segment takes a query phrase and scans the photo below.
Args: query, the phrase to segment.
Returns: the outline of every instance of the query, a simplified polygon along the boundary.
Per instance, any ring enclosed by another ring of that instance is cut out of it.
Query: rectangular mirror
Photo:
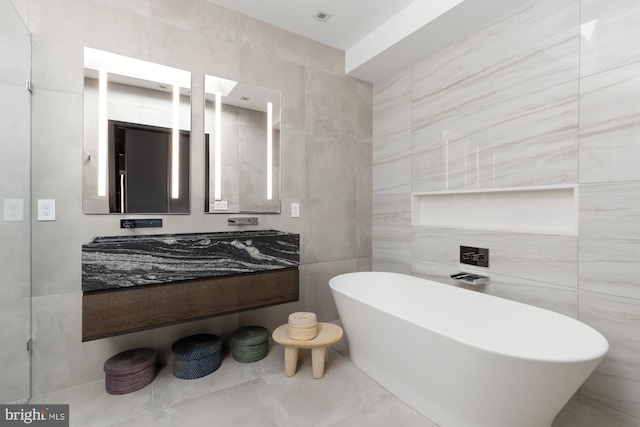
[[[189,214],[189,184],[191,107],[190,102],[191,74],[186,71],[85,47],[83,190],[83,213],[88,214],[126,213],[145,214],[157,214],[166,213]]]
[[[249,85],[213,76],[205,75],[205,130],[206,136],[205,159],[205,211],[209,213],[280,213],[280,137],[281,97],[279,91]]]

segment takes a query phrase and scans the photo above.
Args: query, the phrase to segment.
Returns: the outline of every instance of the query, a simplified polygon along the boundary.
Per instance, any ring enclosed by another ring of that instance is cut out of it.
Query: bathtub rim
[[[399,273],[378,271],[366,271],[362,272],[353,272],[336,275],[329,280],[329,285],[332,292],[336,292],[346,297],[370,306],[391,316],[399,317],[398,314],[371,302],[365,302],[337,287],[339,282],[349,277],[367,275],[384,275],[398,277],[407,277],[413,279],[422,280],[433,283],[434,285],[447,287],[462,292],[471,292],[479,298],[495,298],[515,305],[522,306],[539,311],[545,315],[559,318],[564,322],[575,324],[589,333],[595,340],[599,341],[597,348],[587,352],[583,355],[572,357],[559,357],[529,356],[517,351],[510,352],[496,349],[440,331],[405,317],[400,317],[405,321],[422,328],[426,328],[431,332],[460,343],[496,355],[535,362],[567,364],[600,361],[605,357],[611,347],[608,340],[597,330],[584,322],[561,313],[524,303],[493,295],[485,294],[459,287],[452,286],[444,283],[422,277]]]

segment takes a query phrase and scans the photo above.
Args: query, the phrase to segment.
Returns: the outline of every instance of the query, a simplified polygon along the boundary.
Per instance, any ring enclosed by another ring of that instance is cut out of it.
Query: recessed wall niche
[[[415,226],[428,226],[529,233],[578,236],[578,190],[576,185],[532,187],[515,187],[511,188],[413,193],[412,223]]]

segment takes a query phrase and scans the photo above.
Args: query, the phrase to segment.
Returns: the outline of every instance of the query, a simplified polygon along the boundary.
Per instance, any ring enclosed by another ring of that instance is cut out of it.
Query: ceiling
[[[531,0],[302,0],[206,0],[338,49],[345,51],[345,73],[354,77],[373,82],[377,81],[422,59],[471,32]],[[320,11],[332,15],[325,23],[313,17]]]

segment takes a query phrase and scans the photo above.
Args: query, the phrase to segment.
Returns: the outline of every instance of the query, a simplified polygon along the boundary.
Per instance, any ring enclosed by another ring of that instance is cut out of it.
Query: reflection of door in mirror
[[[131,213],[189,213],[188,189],[189,185],[189,132],[181,131],[181,138],[179,158],[179,190],[176,197],[171,197],[171,178],[172,154],[172,129],[123,122],[109,121],[109,146],[110,158],[116,159],[109,170],[110,212]]]
[[[207,75],[205,79],[205,131],[208,136],[208,141],[205,147],[205,178],[206,190],[205,211],[211,213],[280,213],[280,92]]]
[[[83,213],[135,213],[139,214],[180,213],[189,213],[190,115],[190,73],[185,71],[92,49],[85,47],[83,202]]]

